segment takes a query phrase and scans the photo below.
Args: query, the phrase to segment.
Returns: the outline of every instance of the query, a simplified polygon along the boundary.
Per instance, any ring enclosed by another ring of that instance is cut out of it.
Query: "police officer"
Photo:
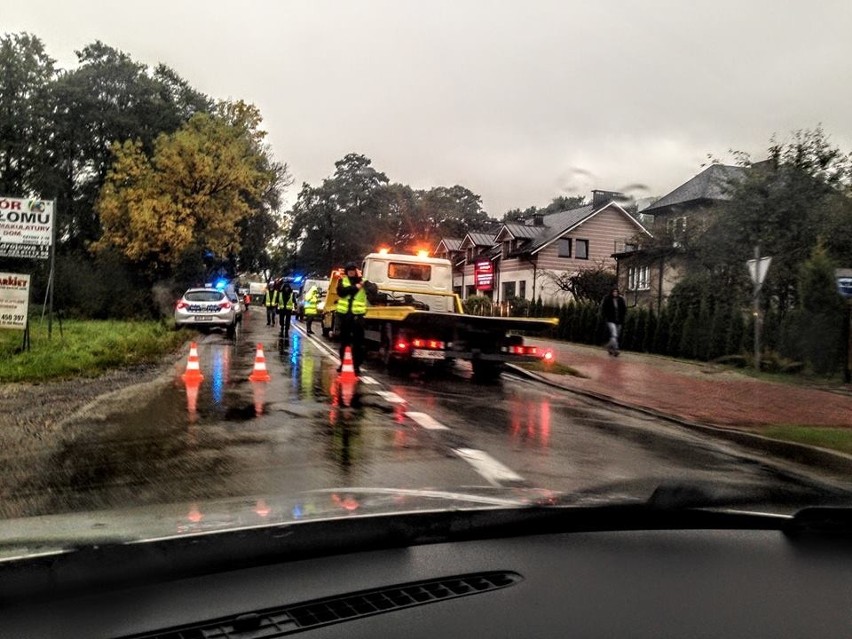
[[[314,283],[305,295],[303,311],[307,329],[307,334],[313,334],[312,327],[312,321],[316,318],[318,311],[319,292],[317,287]]]
[[[285,338],[289,336],[292,314],[295,308],[297,294],[287,281],[282,283],[279,293],[279,299],[278,303],[279,309],[280,329],[279,336]]]
[[[336,291],[339,298],[337,304],[336,313],[340,322],[340,354],[341,364],[338,368],[339,373],[342,369],[342,363],[347,345],[351,347],[355,372],[359,374],[364,355],[364,317],[367,307],[367,299],[365,285],[355,263],[351,262],[346,264],[344,275],[338,283]]]
[[[274,281],[270,280],[268,283],[265,298],[265,302],[267,317],[266,325],[275,327],[275,316],[277,311],[278,297],[278,292]]]

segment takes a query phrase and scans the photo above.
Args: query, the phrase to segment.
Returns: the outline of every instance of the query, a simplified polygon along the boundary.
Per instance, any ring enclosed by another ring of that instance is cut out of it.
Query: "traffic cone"
[[[253,382],[269,382],[271,379],[266,367],[266,362],[263,349],[262,344],[258,343],[257,346],[256,356],[252,374],[249,376],[249,380]]]
[[[194,423],[197,419],[197,404],[200,382],[200,380],[191,380],[186,383],[185,387],[187,398],[187,402],[188,414],[190,423]]]
[[[351,347],[347,346],[344,353],[344,357],[341,368],[341,372],[339,378],[342,383],[353,382],[357,379],[354,369],[354,365],[352,356]]]
[[[194,382],[200,383],[203,379],[200,369],[198,352],[196,343],[192,342],[190,346],[190,351],[187,363],[187,368],[181,378],[187,383]]]

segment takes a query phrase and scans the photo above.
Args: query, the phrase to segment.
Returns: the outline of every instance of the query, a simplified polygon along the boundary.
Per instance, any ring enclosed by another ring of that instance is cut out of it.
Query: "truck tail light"
[[[404,340],[397,340],[394,345],[394,350],[398,352],[406,352],[409,347],[409,343]]]
[[[544,352],[543,357],[544,360],[549,363],[554,361],[556,359],[552,350],[549,349]]]
[[[530,346],[517,345],[508,347],[508,352],[512,354],[523,355],[538,355],[538,348],[535,346]]]
[[[438,350],[442,350],[445,348],[445,344],[443,341],[431,339],[430,340],[417,338],[412,341],[412,345],[414,348],[427,349]]]

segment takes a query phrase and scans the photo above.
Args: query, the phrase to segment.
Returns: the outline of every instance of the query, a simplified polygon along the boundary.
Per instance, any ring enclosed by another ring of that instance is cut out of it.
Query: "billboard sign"
[[[852,269],[835,269],[835,274],[838,293],[845,298],[852,300]]]
[[[477,291],[489,291],[493,289],[493,263],[489,260],[477,260],[474,265],[474,276],[475,286]]]
[[[14,198],[0,198],[0,257],[43,259],[49,259],[53,235],[53,225],[55,220],[54,203],[46,200]]]
[[[30,278],[29,274],[0,273],[0,329],[25,329],[27,324]]]

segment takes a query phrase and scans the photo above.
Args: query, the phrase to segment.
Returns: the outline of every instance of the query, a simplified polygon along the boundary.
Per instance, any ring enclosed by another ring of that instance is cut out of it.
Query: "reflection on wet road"
[[[342,487],[428,488],[459,490],[471,486],[528,486],[568,492],[612,482],[640,480],[650,486],[670,478],[719,478],[769,482],[789,481],[764,465],[739,456],[713,442],[654,419],[632,415],[511,377],[495,385],[476,385],[462,365],[448,375],[427,371],[400,377],[382,373],[374,362],[367,362],[368,375],[355,382],[341,379],[322,339],[305,336],[298,325],[282,340],[254,308],[233,341],[218,333],[200,337],[197,346],[201,380],[182,380],[186,362],[183,358],[172,373],[144,387],[128,389],[69,418],[57,440],[46,442],[42,453],[18,462],[31,467],[27,481],[3,488],[2,513],[5,517],[186,502],[189,521],[200,500],[250,496],[259,514],[268,510],[266,497]],[[255,381],[259,367],[269,371],[269,381]]]

